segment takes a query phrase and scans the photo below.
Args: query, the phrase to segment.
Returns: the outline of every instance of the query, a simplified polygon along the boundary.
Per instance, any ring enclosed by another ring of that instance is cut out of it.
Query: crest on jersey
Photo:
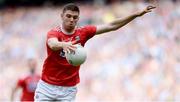
[[[76,36],[75,38],[76,42],[80,40],[80,36]]]

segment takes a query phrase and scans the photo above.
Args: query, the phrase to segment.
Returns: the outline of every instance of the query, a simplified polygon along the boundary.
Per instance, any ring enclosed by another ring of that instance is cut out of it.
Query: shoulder
[[[23,74],[25,75],[21,75],[18,80],[18,82],[22,82],[26,80],[28,76],[28,75]]]
[[[77,28],[79,29],[85,29],[93,27],[97,27],[94,25],[84,25],[86,26],[81,26]]]
[[[25,73],[21,75],[19,79],[23,80],[27,78],[29,75],[29,73]]]
[[[84,31],[94,29],[96,29],[96,26],[94,25],[84,25],[86,26],[82,26],[78,27],[78,30],[83,30]]]
[[[60,26],[57,26],[48,31],[48,35],[50,33],[56,33],[61,32]]]

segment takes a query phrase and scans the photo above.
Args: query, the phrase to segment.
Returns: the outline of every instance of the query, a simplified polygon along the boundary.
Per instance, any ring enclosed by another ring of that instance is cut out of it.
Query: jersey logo
[[[32,83],[28,83],[27,90],[30,92],[35,92],[35,90],[37,86],[37,82],[30,82]]]
[[[61,52],[59,54],[60,56],[65,58],[65,53],[63,49],[59,51]]]
[[[76,42],[80,40],[80,36],[76,36],[75,38]]]

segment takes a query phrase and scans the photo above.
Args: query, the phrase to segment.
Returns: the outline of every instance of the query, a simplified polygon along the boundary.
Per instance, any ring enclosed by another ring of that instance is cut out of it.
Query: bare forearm
[[[96,34],[100,34],[105,33],[107,32],[116,30],[127,24],[136,18],[141,16],[149,12],[151,12],[152,9],[157,8],[153,6],[147,6],[146,9],[140,12],[138,12],[122,19],[118,18],[120,19],[117,19],[114,21],[108,24],[103,25],[99,26],[97,26]]]
[[[116,19],[116,20],[111,22],[111,23],[104,25],[98,27],[97,30],[96,34],[101,34],[107,32],[116,30],[127,24],[133,20],[140,15],[137,13],[135,14],[133,14],[127,17],[123,18]]]
[[[112,25],[113,30],[116,29],[114,30],[118,29],[123,26],[127,24],[136,18],[141,16],[149,12],[151,12],[151,9],[157,8],[153,6],[148,6],[146,9],[140,12],[138,12],[129,16],[122,19],[118,19],[110,23],[111,27]]]
[[[127,24],[139,16],[139,13],[134,13],[136,14],[133,14],[129,16],[124,18],[118,19],[110,23],[114,28],[115,30]]]
[[[48,41],[48,45],[52,50],[56,51],[62,49],[63,45],[63,42],[59,42],[58,40],[53,39],[49,39]]]
[[[72,45],[76,43],[76,41],[68,42],[62,42],[57,40],[59,39],[55,38],[51,38],[49,39],[48,40],[48,45],[52,50],[56,51],[62,49],[66,52],[70,53],[70,52],[75,50],[76,48],[76,47]]]
[[[11,92],[10,100],[13,101],[14,100],[14,96],[18,88],[19,87],[14,87],[16,88],[12,89],[12,94]]]

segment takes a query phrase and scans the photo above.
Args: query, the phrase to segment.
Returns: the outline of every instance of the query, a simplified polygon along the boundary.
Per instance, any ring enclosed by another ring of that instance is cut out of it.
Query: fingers
[[[65,54],[71,53],[72,52],[68,49],[64,49]]]
[[[153,11],[151,10],[156,8],[156,7],[151,5],[149,7],[148,5],[145,11],[147,13]]]
[[[149,6],[148,5],[147,10],[155,9],[157,7],[153,6]]]
[[[72,43],[67,43],[65,47],[64,45],[64,48],[63,48],[66,54],[67,53],[74,53],[77,47],[71,44]]]
[[[76,50],[76,46],[72,45],[68,46],[68,49],[72,51],[75,51]]]
[[[63,41],[64,45],[63,43],[63,48],[65,53],[75,53],[75,51],[77,47],[78,46],[73,45],[77,43],[77,41],[75,39],[74,41],[64,42]]]
[[[77,40],[75,40],[70,43],[73,44],[73,45],[77,43]]]
[[[66,48],[68,49],[64,49],[64,51],[66,54],[75,53],[75,50],[70,49]]]
[[[145,12],[151,12],[153,10],[150,9]]]

